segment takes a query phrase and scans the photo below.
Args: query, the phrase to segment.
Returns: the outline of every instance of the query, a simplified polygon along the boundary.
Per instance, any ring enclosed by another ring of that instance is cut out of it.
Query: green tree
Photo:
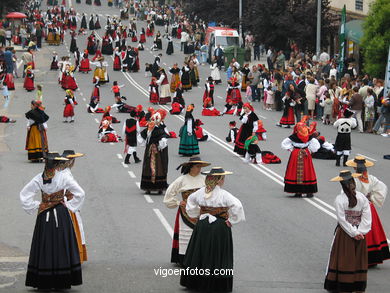
[[[386,63],[390,42],[390,2],[387,0],[376,0],[371,6],[368,15],[363,24],[363,38],[361,44],[363,50],[364,62],[364,71],[373,76],[380,78],[385,78],[385,73]]]
[[[245,24],[255,36],[258,41],[270,46],[282,49],[288,48],[289,43],[293,41],[297,43],[299,48],[314,51],[315,47],[316,33],[317,1],[313,0],[257,0],[247,10],[244,20]],[[322,8],[321,35],[322,33],[321,45],[326,46],[329,40],[328,36],[336,29],[331,25],[334,19],[329,12],[330,7],[329,0],[321,0]]]
[[[4,14],[9,12],[11,11],[15,11],[19,10],[22,2],[20,1],[22,0],[0,0],[0,16],[4,16]]]

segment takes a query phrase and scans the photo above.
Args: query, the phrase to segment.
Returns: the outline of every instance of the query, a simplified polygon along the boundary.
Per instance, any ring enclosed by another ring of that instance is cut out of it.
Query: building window
[[[358,10],[363,11],[363,0],[355,0],[355,9]]]

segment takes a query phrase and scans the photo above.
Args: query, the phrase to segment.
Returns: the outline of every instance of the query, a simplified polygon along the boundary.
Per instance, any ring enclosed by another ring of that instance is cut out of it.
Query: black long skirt
[[[225,219],[219,218],[214,222],[210,224],[207,217],[197,223],[192,234],[183,263],[184,267],[190,274],[182,273],[180,281],[181,285],[191,290],[210,292],[231,292],[233,283],[233,245],[231,228],[226,225]],[[196,268],[199,274],[194,274]]]
[[[72,286],[82,285],[82,275],[78,245],[71,218],[68,210],[64,205],[60,204],[39,214],[36,221],[31,247],[25,285],[28,286],[41,289],[68,289]]]
[[[167,182],[168,164],[168,147],[164,148],[162,151],[158,151],[155,156],[155,175],[153,180],[152,175],[151,160],[153,155],[150,152],[151,144],[146,146],[144,156],[142,174],[140,187],[142,190],[153,191],[160,191],[165,190],[168,186]]]
[[[168,44],[166,52],[167,55],[171,55],[174,51],[173,44],[173,42],[168,42]]]

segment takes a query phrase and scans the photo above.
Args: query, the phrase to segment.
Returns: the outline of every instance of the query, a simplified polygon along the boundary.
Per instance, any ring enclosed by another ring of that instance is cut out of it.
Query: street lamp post
[[[316,55],[318,59],[320,54],[321,36],[321,0],[317,0],[317,24],[316,41]]]
[[[240,35],[239,42],[240,47],[242,44],[242,0],[239,0],[239,37]]]

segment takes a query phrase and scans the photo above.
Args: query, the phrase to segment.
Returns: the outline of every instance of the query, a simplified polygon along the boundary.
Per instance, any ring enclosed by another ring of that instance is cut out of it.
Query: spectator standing
[[[355,86],[353,89],[353,93],[354,92],[349,102],[349,106],[350,108],[354,113],[354,115],[357,121],[358,129],[358,130],[361,134],[363,131],[362,113],[363,107],[363,98],[359,93],[359,88]]]

